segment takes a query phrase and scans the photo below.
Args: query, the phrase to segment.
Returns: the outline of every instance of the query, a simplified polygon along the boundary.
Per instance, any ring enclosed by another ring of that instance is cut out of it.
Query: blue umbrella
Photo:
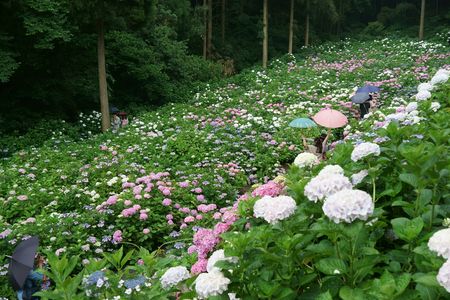
[[[308,118],[297,118],[289,123],[290,128],[291,127],[298,128],[303,128],[316,127],[317,125],[314,121]]]
[[[369,93],[357,93],[351,97],[351,101],[354,103],[359,104],[363,103],[370,99],[370,97]]]
[[[378,93],[380,90],[380,88],[375,86],[370,85],[366,85],[366,86],[359,88],[358,88],[356,92],[359,93]]]
[[[308,118],[297,118],[290,122],[289,125],[290,127],[299,128],[304,128],[317,127],[317,124],[312,120]],[[305,137],[302,134],[301,138],[302,136],[303,145],[305,149],[309,146],[308,145]]]

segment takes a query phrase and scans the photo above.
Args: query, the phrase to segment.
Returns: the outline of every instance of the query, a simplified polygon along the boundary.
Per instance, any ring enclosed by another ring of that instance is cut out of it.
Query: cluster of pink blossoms
[[[268,196],[275,197],[279,195],[282,191],[284,187],[282,184],[272,181],[270,181],[265,184],[258,187],[253,191],[251,195],[254,197],[258,197]]]
[[[196,252],[198,256],[198,260],[191,268],[191,272],[194,274],[198,274],[204,272],[206,272],[206,268],[208,260],[207,257],[209,253],[213,251],[215,247],[220,241],[220,235],[225,232],[228,231],[232,224],[237,220],[236,209],[234,208],[225,208],[220,210],[224,213],[222,213],[222,221],[216,224],[213,229],[207,229],[203,228],[198,230],[194,235],[193,240],[193,244],[188,250],[189,255]]]

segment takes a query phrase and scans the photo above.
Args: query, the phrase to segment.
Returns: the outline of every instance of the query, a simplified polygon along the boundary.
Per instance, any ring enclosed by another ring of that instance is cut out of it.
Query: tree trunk
[[[265,68],[267,67],[268,57],[268,0],[264,0],[263,15],[263,68]]]
[[[207,4],[207,0],[203,0],[203,21],[204,25],[203,44],[203,57],[206,61],[207,57],[207,17],[206,12]]]
[[[419,40],[423,40],[424,36],[424,27],[425,9],[425,0],[422,0],[421,3],[421,13],[420,18],[419,35]]]
[[[305,46],[309,46],[309,15],[309,0],[307,0],[307,7],[306,18],[305,35]]]
[[[289,42],[288,53],[291,54],[292,54],[293,48],[293,33],[294,15],[294,0],[291,0],[290,16],[289,33]]]
[[[104,33],[104,23],[102,19],[99,19],[97,23],[98,43],[97,42],[98,50],[98,64],[99,82],[99,86],[100,102],[102,118],[101,126],[103,133],[109,129],[111,123],[110,119],[108,97],[107,90],[106,71],[105,56]]]
[[[212,57],[212,18],[213,18],[212,14],[212,10],[213,0],[208,0],[208,40],[207,53],[207,57],[210,58]]]
[[[225,43],[225,12],[226,0],[222,0],[222,4],[221,19],[221,40],[223,46]]]

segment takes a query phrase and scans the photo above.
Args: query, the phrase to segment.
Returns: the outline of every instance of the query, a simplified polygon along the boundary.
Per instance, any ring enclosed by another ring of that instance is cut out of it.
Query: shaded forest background
[[[2,0],[0,7],[0,134],[21,134],[39,122],[55,118],[73,121],[81,111],[99,110],[97,50],[98,29],[101,23],[105,32],[106,62],[109,102],[120,108],[130,111],[176,101],[187,101],[200,85],[261,63],[263,38],[263,0],[211,0],[212,14],[208,14],[208,2],[201,0],[27,0]],[[309,15],[309,44],[317,44],[349,37],[362,39],[392,35],[418,37],[421,0],[295,0],[293,31],[293,52],[298,52],[305,42],[306,20]],[[291,0],[269,0],[268,51],[270,59],[288,53],[290,9]],[[450,0],[427,0],[425,8],[425,39],[434,37],[436,33],[450,28]],[[211,43],[205,51],[204,36],[210,36]],[[209,20],[212,26],[208,35],[206,28]]]

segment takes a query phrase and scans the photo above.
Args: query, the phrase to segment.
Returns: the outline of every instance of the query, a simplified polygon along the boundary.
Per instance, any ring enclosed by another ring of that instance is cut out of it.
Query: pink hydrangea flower
[[[183,182],[178,183],[178,184],[181,188],[185,188],[189,186],[189,183],[185,181]]]
[[[198,214],[198,216],[197,214],[195,218],[198,220],[202,220],[203,218],[204,217],[200,214]]]
[[[214,227],[213,233],[217,235],[219,235],[225,232],[229,229],[231,225],[230,223],[226,223],[220,222],[221,223],[217,223]]]
[[[166,219],[169,220],[173,220],[173,215],[172,214],[168,214],[167,216],[166,214]]]
[[[213,230],[209,229],[200,229],[194,234],[193,241],[194,244],[197,248],[197,252],[200,258],[205,258],[209,252],[211,252],[220,240],[216,234],[214,234]]]
[[[215,214],[214,212],[213,219],[215,219],[216,220],[221,219],[222,215],[220,212],[216,212]]]
[[[147,220],[148,219],[148,215],[146,214],[140,214],[140,215],[139,219],[142,220]]]
[[[280,184],[273,181],[270,181],[265,184],[260,186],[257,188],[252,192],[252,196],[255,197],[260,196],[258,197],[268,196],[275,197],[279,195],[282,191],[284,187]]]
[[[206,271],[208,260],[203,258],[204,259],[199,259],[191,268],[191,273],[194,274],[199,274],[205,272],[207,272]]]
[[[113,240],[115,243],[119,243],[122,242],[122,231],[120,230],[116,230],[113,234]]]
[[[133,204],[132,203],[130,200],[125,200],[124,203],[125,206],[129,206]]]
[[[195,218],[192,216],[187,216],[189,217],[185,217],[184,220],[185,223],[190,223],[195,221]]]
[[[143,231],[144,234],[146,234],[150,233],[150,230],[148,228],[144,228]]]
[[[166,206],[170,206],[172,202],[172,200],[168,198],[166,198],[162,201],[162,205]]]
[[[117,201],[118,197],[116,195],[112,195],[114,196],[111,196],[107,199],[106,204],[111,205],[113,205],[117,203]]]
[[[28,198],[28,196],[24,195],[20,195],[16,197],[18,198],[17,199],[20,201],[26,201]]]
[[[198,201],[204,201],[205,200],[205,196],[203,195],[197,195],[197,197],[196,197]]]

